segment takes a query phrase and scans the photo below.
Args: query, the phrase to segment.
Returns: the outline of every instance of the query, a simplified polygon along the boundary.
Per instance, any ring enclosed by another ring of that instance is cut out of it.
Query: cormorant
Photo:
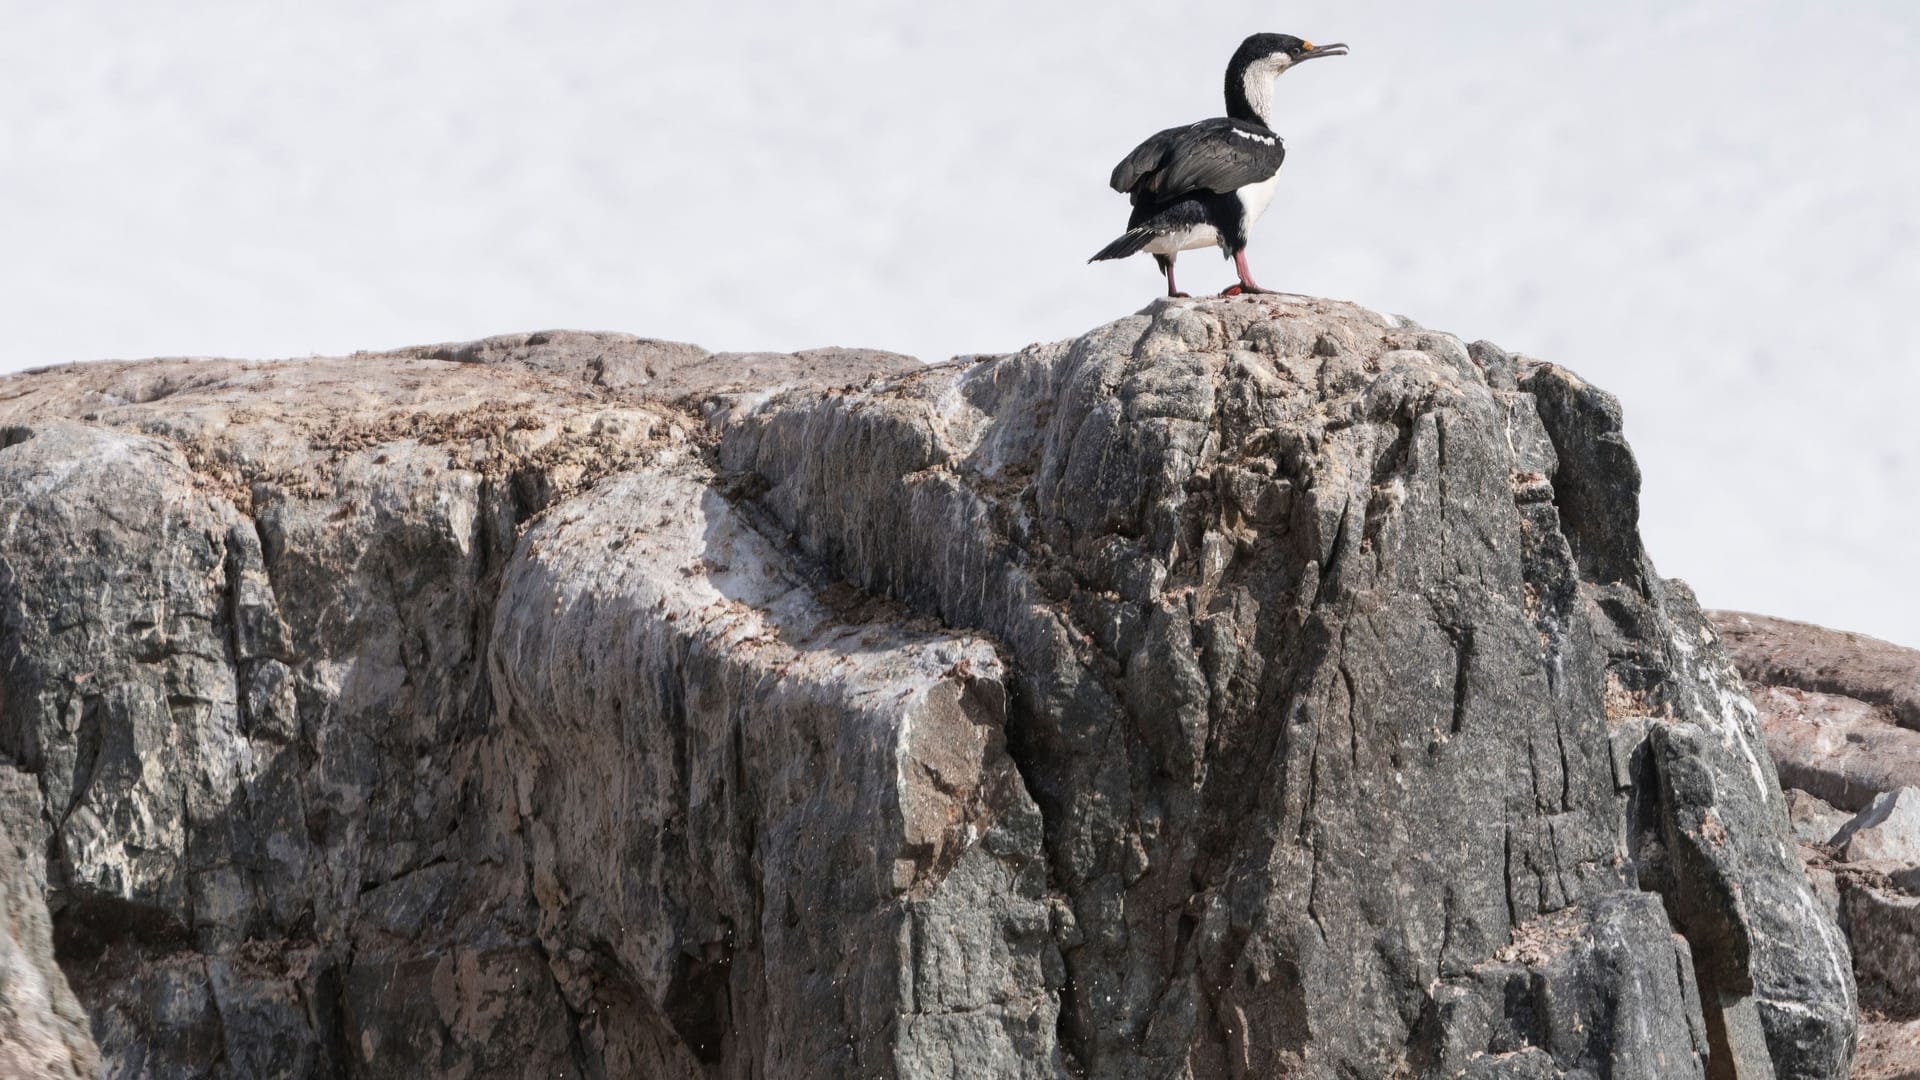
[[[1270,202],[1286,149],[1273,129],[1272,98],[1274,79],[1300,62],[1318,57],[1346,55],[1344,43],[1317,46],[1291,35],[1263,33],[1248,37],[1233,55],[1225,74],[1226,116],[1162,131],[1143,142],[1114,168],[1110,182],[1115,190],[1129,195],[1133,206],[1127,231],[1088,260],[1118,259],[1143,250],[1152,254],[1167,278],[1168,296],[1183,297],[1174,284],[1173,264],[1179,251],[1216,246],[1235,261],[1239,283],[1222,294],[1271,293],[1252,281],[1244,253],[1250,228]]]

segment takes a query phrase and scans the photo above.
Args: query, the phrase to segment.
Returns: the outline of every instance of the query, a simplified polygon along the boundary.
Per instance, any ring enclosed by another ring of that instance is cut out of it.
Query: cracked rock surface
[[[54,946],[112,1076],[1066,1077],[1845,1076],[1854,1047],[1854,968],[1830,906],[1809,886],[1754,706],[1686,586],[1656,575],[1636,532],[1638,477],[1613,399],[1570,373],[1349,305],[1294,298],[1159,303],[1073,341],[937,366],[853,350],[730,356],[619,335],[551,333],[301,363],[153,362],[54,369],[0,380],[0,750],[42,854]]]

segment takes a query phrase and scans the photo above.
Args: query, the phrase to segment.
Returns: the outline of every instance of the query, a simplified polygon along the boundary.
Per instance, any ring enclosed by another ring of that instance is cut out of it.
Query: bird
[[[1166,278],[1169,297],[1186,297],[1175,285],[1174,265],[1178,252],[1215,246],[1234,261],[1239,282],[1221,295],[1273,293],[1254,283],[1244,254],[1250,228],[1270,203],[1285,154],[1284,142],[1274,130],[1272,98],[1276,78],[1306,60],[1347,54],[1344,42],[1318,46],[1292,35],[1259,32],[1245,39],[1228,62],[1224,83],[1227,115],[1157,132],[1138,146],[1114,168],[1109,182],[1115,191],[1128,195],[1133,207],[1126,232],[1095,254],[1088,262],[1122,258],[1144,250],[1152,255]]]

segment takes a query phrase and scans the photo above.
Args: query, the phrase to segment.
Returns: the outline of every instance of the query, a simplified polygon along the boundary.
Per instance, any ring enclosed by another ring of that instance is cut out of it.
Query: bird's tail
[[[1132,255],[1146,247],[1159,233],[1153,229],[1145,226],[1132,228],[1110,243],[1089,259],[1089,262],[1122,258]]]

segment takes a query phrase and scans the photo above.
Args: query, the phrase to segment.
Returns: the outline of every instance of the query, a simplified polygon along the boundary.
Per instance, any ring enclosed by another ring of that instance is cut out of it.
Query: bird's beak
[[[1321,57],[1347,55],[1347,46],[1343,43],[1334,43],[1329,45],[1313,46],[1309,45],[1294,63]]]

